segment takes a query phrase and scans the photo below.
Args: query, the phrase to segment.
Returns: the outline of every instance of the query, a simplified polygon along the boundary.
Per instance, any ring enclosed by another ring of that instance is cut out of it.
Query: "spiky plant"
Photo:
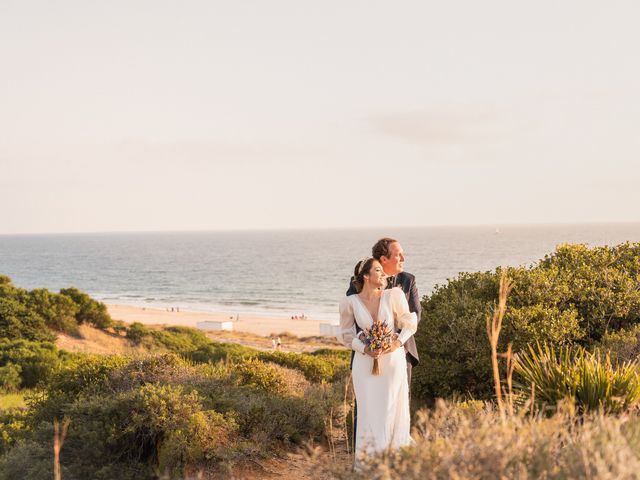
[[[574,401],[578,409],[585,411],[602,409],[607,412],[616,413],[636,406],[640,401],[640,379],[638,375],[638,363],[629,362],[613,367],[608,354],[603,356],[598,350],[592,353],[581,347],[563,347],[556,350],[545,344],[538,344],[534,347],[530,345],[527,351],[518,355],[516,359],[515,370],[519,378],[515,385],[523,392],[531,395],[532,384],[537,405],[551,407],[556,406],[561,400],[568,398]]]

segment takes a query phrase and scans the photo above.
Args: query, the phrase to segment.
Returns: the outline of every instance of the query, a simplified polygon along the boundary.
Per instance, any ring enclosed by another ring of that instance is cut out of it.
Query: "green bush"
[[[347,374],[350,356],[349,352],[339,354],[327,349],[323,352],[314,354],[287,352],[261,351],[235,344],[224,344],[211,342],[191,352],[187,352],[185,356],[191,360],[199,363],[223,361],[238,363],[246,362],[256,358],[266,362],[272,362],[302,372],[307,380],[313,382],[332,381]]]
[[[137,322],[133,322],[129,327],[126,332],[126,337],[134,343],[134,344],[139,345],[145,337],[150,336],[150,330],[145,326],[141,323]]]
[[[18,409],[14,409],[9,411],[0,411],[0,456],[7,452],[10,448],[14,446],[16,442],[24,437],[28,429],[25,419],[27,414],[24,410]]]
[[[26,439],[19,439],[13,447],[0,457],[0,478],[8,480],[18,479],[23,480],[39,480],[53,478],[53,467],[51,442],[47,443]],[[65,465],[62,466],[62,478],[69,478],[67,469]],[[51,438],[53,438],[53,432],[51,428]]]
[[[118,369],[128,364],[130,360],[124,357],[116,356],[82,355],[74,358],[69,358],[64,365],[49,374],[45,383],[41,385],[42,391],[40,395],[36,395],[31,401],[31,409],[35,424],[40,421],[52,422],[55,417],[60,419],[64,417],[70,404],[75,400],[79,398],[94,396],[110,390],[110,383],[111,375]]]
[[[203,332],[193,328],[177,326],[168,326],[161,330],[152,330],[148,332],[157,344],[171,351],[183,353],[195,350],[199,348],[207,345],[210,341]]]
[[[57,331],[68,333],[74,335],[78,335],[78,324],[76,320],[76,315],[78,308],[74,302],[67,296],[49,292],[47,289],[35,289],[28,293],[28,306],[45,320],[46,325],[50,328]]]
[[[71,299],[75,304],[77,309],[75,317],[78,324],[87,323],[101,329],[109,328],[113,322],[108,312],[106,305],[93,299],[87,294],[75,288],[60,289],[61,294]]]
[[[611,359],[614,364],[622,363],[630,361],[638,361],[640,358],[640,325],[636,325],[628,329],[624,329],[617,331],[607,332],[596,346],[602,351],[610,353]]]
[[[49,329],[78,335],[78,324],[87,323],[99,328],[107,328],[111,326],[112,321],[104,304],[93,299],[88,295],[75,288],[64,289],[58,294],[50,292],[46,289],[35,289],[31,291],[15,287],[8,276],[0,276],[0,338],[23,339],[34,341],[52,341],[56,339]]]
[[[54,344],[47,342],[33,342],[25,340],[16,340],[0,339],[0,366],[11,364],[16,365],[20,367],[21,382],[20,387],[30,388],[34,387],[39,383],[49,378],[50,375],[60,367],[61,363],[57,348]]]
[[[258,351],[254,349],[237,344],[229,343],[223,343],[211,342],[193,351],[186,352],[185,356],[194,362],[203,363],[223,361],[228,362],[240,362],[247,359],[256,358],[258,355]]]
[[[561,347],[557,351],[547,345],[539,345],[535,348],[530,346],[528,351],[518,355],[515,366],[515,371],[519,378],[518,384],[525,395],[531,391],[531,384],[535,384],[535,400],[541,407],[555,406],[567,399],[573,401],[580,411],[603,410],[610,413],[618,413],[640,404],[640,381],[637,362],[627,362],[614,367],[608,355],[603,356],[598,352],[591,353],[581,347]]]
[[[326,434],[325,421],[332,416],[336,422],[344,391],[344,385],[310,384],[300,371],[260,360],[256,356],[241,362],[194,364],[178,355],[170,353],[136,358],[74,354],[60,355],[61,366],[50,374],[29,399],[29,409],[21,420],[24,427],[17,429],[0,419],[0,432],[6,432],[5,453],[0,460],[0,478],[48,478],[51,474],[51,444],[53,419],[69,418],[71,422],[61,457],[64,478],[129,479],[149,479],[164,475],[174,478],[192,477],[201,469],[226,475],[227,464],[243,459],[274,453],[291,444],[300,444],[309,439],[322,440]]]
[[[334,367],[334,363],[319,356],[314,356],[302,353],[286,352],[260,352],[259,357],[261,360],[268,361],[290,368],[298,370],[303,373],[306,379],[316,383],[324,381],[331,381],[335,375]]]
[[[236,366],[234,370],[238,377],[239,385],[247,385],[251,387],[256,388],[268,393],[281,394],[287,392],[287,385],[286,380],[279,370],[272,365],[256,359],[251,359]]]
[[[350,362],[351,356],[351,350],[343,349],[325,348],[321,348],[309,353],[309,355],[316,357],[321,357],[333,360],[345,362]]]
[[[18,365],[9,362],[3,366],[0,366],[0,391],[11,392],[15,392],[19,387],[22,381],[21,376],[22,368]]]
[[[44,319],[25,305],[19,299],[0,296],[0,338],[23,339],[33,341],[51,341],[55,340],[55,336],[49,330]]]
[[[282,396],[266,390],[247,385],[235,386],[223,383],[210,382],[197,388],[203,395],[205,406],[235,418],[241,435],[263,450],[267,450],[289,443],[299,444],[310,439],[321,440],[325,432],[324,421],[332,415],[337,415],[338,406],[342,399],[340,389],[333,389],[326,385],[312,385],[305,392],[305,396]]]
[[[508,274],[515,286],[508,300],[500,341],[499,350],[504,351],[508,343],[512,341],[514,350],[518,351],[537,341],[557,346],[578,344],[588,348],[598,342],[608,332],[630,327],[640,322],[640,291],[637,287],[637,280],[640,276],[640,244],[625,243],[614,247],[587,248],[583,245],[562,245],[553,253],[531,267],[508,268]],[[486,321],[496,300],[501,269],[491,272],[463,273],[441,286],[437,286],[431,295],[422,299],[423,315],[415,338],[423,364],[413,370],[413,394],[425,401],[459,394],[469,394],[478,398],[490,398],[492,391],[489,350],[486,332]]]
[[[102,395],[77,398],[67,406],[65,416],[70,419],[70,425],[61,456],[61,464],[65,466],[67,478],[157,478],[155,473],[169,474],[171,478],[181,478],[186,469],[195,465],[201,466],[218,461],[226,455],[225,449],[231,444],[236,428],[233,418],[226,418],[216,412],[204,409],[197,391],[186,392],[182,386],[146,384],[128,391],[106,396]],[[50,445],[51,431],[50,422],[40,422],[26,443],[17,446],[17,452],[29,457],[20,459],[13,454],[5,464],[5,473],[17,471],[31,457],[40,458],[40,445]],[[39,472],[43,477],[48,471],[46,465],[39,465]]]

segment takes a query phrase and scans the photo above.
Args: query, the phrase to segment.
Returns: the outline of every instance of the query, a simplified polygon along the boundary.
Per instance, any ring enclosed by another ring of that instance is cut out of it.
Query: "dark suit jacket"
[[[400,272],[395,278],[395,286],[401,288],[405,293],[408,303],[410,312],[416,312],[418,324],[421,318],[421,306],[414,275],[406,272]],[[414,336],[411,336],[404,344],[407,362],[416,367],[419,363],[419,357]],[[346,293],[347,296],[352,295],[357,293],[355,287],[352,283]],[[356,331],[360,330],[356,322]],[[352,352],[352,362],[354,353],[356,352]],[[388,288],[392,286],[390,284]]]

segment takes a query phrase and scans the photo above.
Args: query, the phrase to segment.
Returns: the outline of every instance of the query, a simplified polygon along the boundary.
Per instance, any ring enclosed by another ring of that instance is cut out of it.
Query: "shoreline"
[[[152,307],[141,307],[129,305],[105,303],[109,313],[114,320],[121,320],[127,323],[137,322],[148,325],[163,325],[197,327],[198,321],[233,322],[233,331],[250,333],[263,336],[275,335],[287,332],[299,337],[320,336],[320,324],[325,322],[319,320],[305,319],[292,319],[283,315],[266,316],[251,314],[234,314],[218,312],[205,312],[181,310],[168,311],[164,309]]]

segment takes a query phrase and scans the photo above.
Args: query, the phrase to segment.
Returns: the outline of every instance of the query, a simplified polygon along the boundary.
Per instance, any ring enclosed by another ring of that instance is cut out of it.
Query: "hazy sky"
[[[275,0],[247,1],[100,1],[0,0],[0,233],[153,230],[339,227],[611,221],[640,221],[640,28],[640,2],[634,1],[424,1]]]

